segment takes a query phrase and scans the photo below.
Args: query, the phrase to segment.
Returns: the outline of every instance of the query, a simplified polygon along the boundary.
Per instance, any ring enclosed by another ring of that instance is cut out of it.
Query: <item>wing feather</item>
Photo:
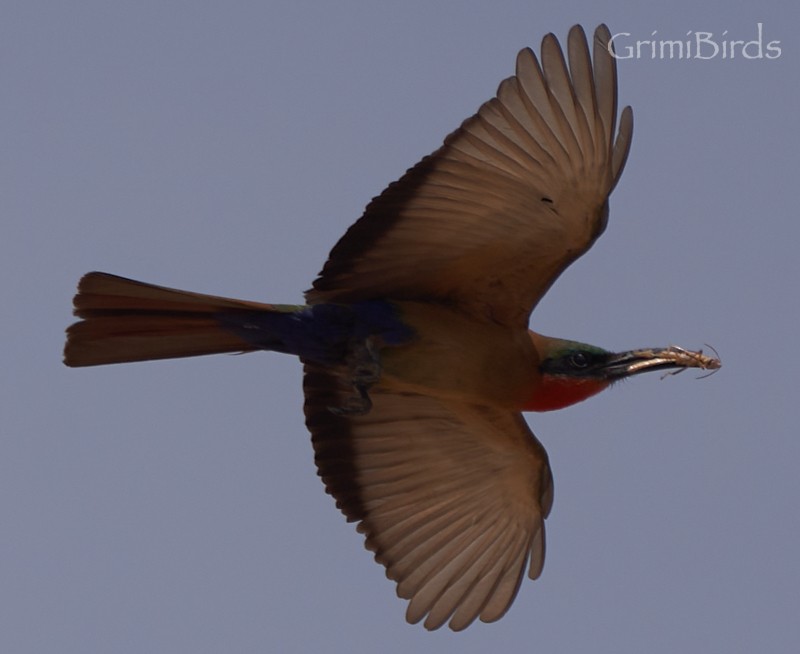
[[[599,119],[598,108],[592,69],[592,62],[584,31],[580,26],[574,26],[570,31],[568,41],[570,76],[573,82],[574,90],[574,97],[579,118],[581,133],[581,142],[586,144],[587,148],[585,155],[588,160],[593,162],[597,161],[598,153],[607,152],[602,123]]]
[[[548,150],[554,158],[555,170],[567,170],[570,165],[569,152],[562,140],[558,138],[559,121],[555,113],[548,85],[541,67],[535,55],[531,49],[527,48],[521,51],[517,57],[516,70],[517,88],[521,98],[525,103],[526,114],[522,117],[523,124],[529,123],[531,128],[542,146]],[[501,101],[508,103],[510,98],[503,97]]]
[[[407,619],[413,623],[424,619],[426,628],[436,629],[449,621],[452,629],[463,629],[477,618],[490,622],[504,615],[516,594],[528,560],[532,570],[540,571],[544,554],[543,522],[552,502],[552,481],[546,454],[520,415],[498,409],[447,401],[411,393],[394,392],[379,385],[372,390],[373,409],[364,416],[338,416],[328,408],[342,405],[352,391],[344,369],[330,369],[306,362],[304,384],[306,421],[312,434],[317,468],[328,490],[349,520],[356,521],[377,561],[386,567],[387,576],[397,583],[398,596],[409,600]]]
[[[573,173],[585,157],[580,140],[579,127],[579,119],[575,110],[575,98],[569,71],[558,39],[552,34],[548,34],[543,39],[541,48],[542,68],[551,99],[550,103],[558,123],[558,129],[555,133],[565,146],[569,156]]]

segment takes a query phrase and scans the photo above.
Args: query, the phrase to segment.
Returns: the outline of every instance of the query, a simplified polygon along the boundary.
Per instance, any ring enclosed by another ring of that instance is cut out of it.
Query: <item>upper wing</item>
[[[447,138],[442,148],[425,158],[369,204],[364,214],[338,242],[307,296],[309,302],[354,301],[378,297],[448,301],[477,316],[486,317],[505,324],[526,325],[530,311],[562,270],[589,248],[606,226],[608,196],[620,175],[628,153],[633,128],[630,107],[622,112],[618,137],[614,141],[617,106],[616,64],[609,50],[610,31],[602,24],[594,34],[593,63],[582,27],[572,27],[568,40],[569,70],[557,39],[551,33],[542,40],[541,67],[531,49],[522,49],[517,58],[516,75],[501,82],[496,96]]]
[[[487,622],[499,619],[507,610],[517,592],[528,558],[530,578],[539,577],[544,561],[544,522],[552,503],[552,480],[546,453],[520,415],[489,407],[446,402],[415,394],[389,392],[376,385],[370,392],[374,408],[365,416],[337,416],[328,409],[343,406],[352,392],[347,372],[306,363],[304,384],[306,422],[311,432],[319,475],[349,521],[356,521],[377,561],[387,567],[387,576],[397,582],[397,595],[410,601],[406,618],[414,624],[427,615],[424,627],[435,630],[449,620],[451,629],[463,629],[478,617]]]

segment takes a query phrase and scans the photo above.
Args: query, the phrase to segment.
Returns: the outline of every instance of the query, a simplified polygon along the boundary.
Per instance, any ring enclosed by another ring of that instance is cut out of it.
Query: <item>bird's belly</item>
[[[381,385],[393,390],[419,393],[457,400],[521,409],[530,396],[538,380],[538,356],[526,329],[512,328],[474,319],[467,315],[441,306],[424,303],[397,302],[403,322],[413,328],[417,337],[408,344],[382,350],[381,355],[383,370]]]

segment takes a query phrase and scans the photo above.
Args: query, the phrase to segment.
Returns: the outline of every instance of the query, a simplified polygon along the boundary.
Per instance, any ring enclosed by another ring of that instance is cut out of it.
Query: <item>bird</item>
[[[501,82],[496,94],[446,138],[443,144],[376,196],[333,248],[302,304],[268,304],[183,291],[95,271],[82,276],[73,303],[78,322],[68,327],[63,362],[74,367],[229,353],[272,351],[298,356],[303,366],[304,413],[319,476],[339,509],[355,526],[407,605],[406,620],[432,630],[446,625],[460,631],[476,621],[495,622],[509,610],[525,575],[537,580],[545,563],[545,523],[553,503],[553,477],[545,449],[529,427],[522,413],[557,410],[589,398],[620,380],[651,370],[718,369],[719,359],[675,346],[613,352],[576,341],[546,336],[528,329],[531,313],[559,275],[590,248],[607,227],[610,194],[619,181],[630,150],[634,122],[630,106],[618,112],[616,62],[609,28],[599,25],[590,44],[581,26],[569,30],[565,50],[551,32],[542,39],[539,57],[529,47],[518,52],[515,74]]]

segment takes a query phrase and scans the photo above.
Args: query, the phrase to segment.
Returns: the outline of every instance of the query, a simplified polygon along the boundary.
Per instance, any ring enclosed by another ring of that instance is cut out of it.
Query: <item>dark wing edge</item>
[[[552,480],[546,454],[520,415],[486,407],[447,403],[423,395],[391,392],[378,386],[371,393],[373,408],[366,416],[336,416],[329,407],[341,406],[352,392],[344,371],[306,363],[304,384],[306,421],[312,436],[318,473],[341,511],[366,537],[366,547],[375,553],[375,560],[385,566],[387,577],[397,583],[397,596],[410,600],[406,618],[413,624],[425,618],[424,627],[434,630],[449,621],[451,629],[462,630],[477,618],[489,623],[506,613],[518,590],[527,562],[529,577],[536,579],[542,571],[545,551],[544,521],[552,503]]]

